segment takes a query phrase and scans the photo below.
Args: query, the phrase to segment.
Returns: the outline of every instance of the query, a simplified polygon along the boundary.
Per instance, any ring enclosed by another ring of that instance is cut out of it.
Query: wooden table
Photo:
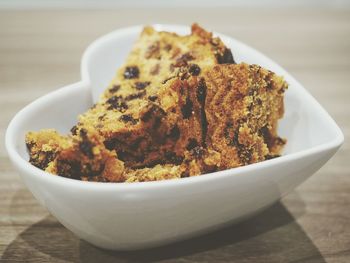
[[[52,11],[0,11],[0,199],[0,262],[131,262],[147,261],[182,262],[350,262],[350,182],[349,165],[350,105],[350,11],[332,10],[281,10],[275,9],[255,10],[231,8],[199,9],[194,10],[160,9],[153,10],[129,9],[89,11],[72,10]],[[313,94],[338,122],[346,137],[345,143],[338,153],[320,171],[277,204],[251,220],[209,235],[159,249],[134,253],[109,252],[98,249],[75,237],[52,217],[33,197],[25,187],[10,163],[4,148],[4,133],[9,121],[19,109],[31,101],[51,91],[80,79],[79,66],[82,53],[88,44],[97,37],[117,28],[133,24],[168,23],[190,24],[194,20],[207,27],[233,36],[264,52],[288,70]]]

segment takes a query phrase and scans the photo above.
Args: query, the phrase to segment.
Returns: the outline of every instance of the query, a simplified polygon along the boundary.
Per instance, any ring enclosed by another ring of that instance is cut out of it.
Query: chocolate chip
[[[259,134],[261,134],[264,139],[264,141],[267,145],[270,148],[272,145],[273,144],[272,139],[273,139],[271,134],[266,124],[265,126],[264,126],[259,130]]]
[[[124,74],[124,78],[127,79],[134,79],[139,77],[139,72],[140,74],[138,67],[134,66],[129,66],[125,68]]]
[[[193,76],[197,76],[199,75],[201,71],[200,67],[196,64],[191,64],[189,68],[189,73]]]
[[[191,150],[198,146],[198,143],[196,139],[192,138],[191,137],[186,147],[186,149],[190,151]]]
[[[125,100],[128,101],[136,99],[141,98],[146,95],[146,91],[144,90],[142,91],[141,91],[137,93],[131,94],[125,97]]]
[[[194,59],[194,56],[193,55],[189,53],[186,53],[182,55],[176,59],[176,63],[173,65],[176,67],[180,67],[185,66],[189,63],[187,62],[190,61]]]
[[[124,111],[124,110],[128,109],[128,107],[126,103],[122,97],[120,96],[111,96],[106,102],[111,105],[108,108],[108,110],[115,109],[120,111]]]
[[[151,120],[152,117],[160,116],[162,117],[166,115],[165,111],[162,108],[155,104],[152,104],[142,116],[141,119],[143,122],[147,122]]]
[[[115,146],[115,141],[113,139],[109,139],[105,141],[104,142],[105,147],[109,150],[114,150]]]
[[[170,131],[169,136],[172,140],[177,141],[180,137],[180,131],[178,126],[176,124]]]
[[[158,98],[158,96],[156,95],[152,95],[148,97],[149,100],[153,102],[157,100]]]
[[[135,88],[139,90],[142,90],[146,88],[150,83],[151,82],[147,81],[145,82],[136,82],[135,84]]]
[[[62,159],[58,159],[57,162],[56,167],[57,165],[57,174],[61,176],[73,179],[81,179],[80,177],[82,176],[81,171],[81,167],[80,163],[76,160],[70,160]]]
[[[83,128],[80,130],[80,135],[83,139],[86,138],[87,138],[87,130]]]
[[[73,135],[77,135],[77,132],[78,128],[75,124],[70,130],[70,131],[72,134]]]
[[[181,109],[183,117],[183,118],[187,119],[191,117],[193,109],[193,104],[189,97],[186,98],[186,102],[185,104]]]
[[[155,58],[160,59],[159,48],[160,50],[160,45],[159,41],[157,41],[155,42],[148,47],[146,52],[145,54],[145,58],[147,59],[151,58]]]
[[[104,146],[109,150],[113,150],[117,148],[118,148],[118,146],[122,145],[122,143],[119,139],[114,137],[115,138],[109,138],[104,141]]]
[[[178,165],[182,163],[183,159],[183,157],[175,155],[177,154],[173,152],[166,152],[165,155],[165,157],[167,161],[176,165]]]
[[[80,136],[82,140],[79,144],[79,147],[80,151],[90,159],[92,159],[94,156],[92,149],[93,151],[93,146],[94,146],[90,141],[87,135],[87,131],[85,129],[81,129],[80,132]]]
[[[137,120],[133,118],[130,114],[123,114],[125,115],[121,115],[119,119],[124,122],[129,122],[133,124],[136,124],[137,122]]]
[[[234,128],[232,123],[228,123],[225,128],[224,131],[224,135],[228,146],[232,146],[236,148],[239,157],[241,162],[244,164],[249,164],[252,158],[252,150],[248,148],[243,144],[242,145],[239,141],[239,131],[240,127],[238,124],[238,128]],[[240,121],[243,122],[243,120]]]
[[[120,160],[125,161],[130,157],[130,154],[122,150],[118,150],[120,151],[117,151],[117,155]]]
[[[122,86],[118,85],[114,85],[108,90],[112,93],[113,93],[117,92],[120,88]]]
[[[217,56],[217,60],[219,64],[236,64],[233,57],[231,50],[227,48],[226,47],[223,53],[224,54],[218,54]]]

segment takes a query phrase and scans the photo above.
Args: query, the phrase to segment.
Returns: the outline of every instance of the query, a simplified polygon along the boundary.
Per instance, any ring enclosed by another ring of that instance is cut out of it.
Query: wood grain
[[[249,9],[225,8],[199,9],[175,9],[120,9],[116,10],[0,11],[0,213],[0,262],[138,262],[142,261],[181,262],[350,262],[350,176],[349,161],[350,145],[348,141],[350,133],[349,103],[350,97],[350,11],[332,10],[309,10]],[[62,86],[80,79],[79,70],[80,58],[87,45],[97,37],[117,28],[133,24],[170,23],[191,24],[194,20],[213,30],[222,32],[240,39],[265,53],[291,72],[320,102],[336,120],[345,134],[345,143],[336,155],[320,171],[277,204],[249,221],[208,235],[166,247],[145,251],[129,253],[108,252],[98,249],[75,237],[43,209],[27,190],[10,164],[4,148],[4,133],[8,123],[17,111],[36,98]]]

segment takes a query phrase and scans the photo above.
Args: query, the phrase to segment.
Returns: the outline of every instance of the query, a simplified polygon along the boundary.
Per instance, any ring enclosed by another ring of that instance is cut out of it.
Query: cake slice
[[[217,65],[206,71],[199,83],[206,91],[205,106],[206,128],[205,147],[196,149],[192,154],[187,153],[187,172],[191,175],[232,168],[262,161],[268,159],[278,157],[286,141],[278,136],[277,127],[279,119],[283,117],[284,109],[283,97],[288,85],[283,79],[272,72],[257,65],[250,65],[242,63],[233,65]]]
[[[61,136],[54,132],[43,131],[38,133],[28,133],[27,138],[27,145],[37,145],[33,148],[28,147],[31,156],[35,156],[33,149],[39,149],[40,156],[44,161],[38,166],[32,157],[31,162],[39,167],[53,173],[72,178],[119,181],[123,170],[120,163],[115,164],[117,168],[121,170],[118,176],[114,175],[108,178],[103,171],[107,158],[116,158],[129,169],[136,169],[149,168],[159,164],[163,165],[167,164],[178,165],[182,163],[185,150],[202,143],[204,139],[202,131],[204,110],[201,103],[196,100],[196,89],[192,89],[193,84],[186,81],[190,76],[200,76],[205,68],[220,63],[234,63],[231,51],[225,47],[219,38],[213,38],[212,34],[194,24],[190,35],[182,36],[167,32],[158,32],[150,27],[146,27],[127,58],[126,63],[118,71],[116,76],[99,101],[89,110],[80,116],[78,124],[71,129],[72,136]],[[95,151],[88,155],[83,150],[82,144],[87,145],[87,141]],[[54,148],[55,156],[45,155],[41,149],[48,147]],[[38,138],[45,138],[46,144],[39,143]],[[97,179],[97,174],[102,176],[106,179]]]
[[[149,167],[157,164],[168,163],[181,163],[184,148],[188,145],[203,142],[202,131],[201,105],[196,98],[196,89],[192,88],[193,84],[186,81],[190,76],[201,76],[205,69],[219,63],[234,63],[231,51],[224,46],[220,39],[214,37],[194,23],[191,35],[182,36],[167,32],[158,32],[150,27],[146,27],[127,58],[125,64],[119,69],[115,78],[100,100],[94,107],[79,118],[79,123],[72,132],[79,132],[79,129],[90,127],[86,130],[98,130],[100,135],[104,138],[107,149],[116,151],[119,159],[125,162],[128,167],[136,168]],[[194,82],[197,78],[192,78]]]
[[[80,116],[77,125],[73,127],[69,136],[63,136],[52,130],[44,130],[37,132],[29,132],[26,137],[31,163],[39,168],[69,178],[105,182],[129,182],[161,180],[192,176],[250,164],[279,156],[285,141],[278,136],[277,131],[278,120],[283,116],[283,97],[287,84],[283,79],[272,72],[255,65],[235,64],[231,52],[221,41],[195,24],[190,35],[182,36],[166,32],[158,32],[147,26],[135,44],[124,65],[119,69],[115,78],[96,104],[89,110]]]
[[[60,135],[54,130],[49,129],[36,132],[29,132],[26,136],[26,142],[30,156],[30,162],[37,167],[48,172],[69,178],[82,180],[101,181],[103,182],[110,181],[118,182],[125,181],[124,172],[124,163],[117,158],[115,151],[110,151],[105,148],[101,137],[90,131],[83,129],[80,130],[79,135],[75,136],[64,136]]]
[[[250,65],[243,63],[236,65],[226,65],[214,66],[212,70],[208,71],[205,77],[207,88],[206,106],[205,110],[208,124],[206,140],[208,148],[221,152],[222,158],[218,169],[225,169],[249,164],[272,158],[278,156],[282,147],[286,142],[277,135],[277,126],[279,119],[283,117],[284,109],[283,102],[284,92],[287,87],[286,83],[283,79],[272,72],[256,65]]]

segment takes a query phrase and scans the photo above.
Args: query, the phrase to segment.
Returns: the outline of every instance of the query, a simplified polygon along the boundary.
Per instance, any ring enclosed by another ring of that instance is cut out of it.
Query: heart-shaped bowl
[[[162,245],[204,233],[246,218],[271,205],[304,181],[321,167],[337,150],[344,140],[342,132],[333,120],[314,98],[287,72],[267,57],[248,46],[230,37],[218,34],[228,47],[232,49],[236,61],[258,64],[283,76],[289,84],[285,97],[285,117],[280,121],[279,134],[288,140],[282,157],[246,166],[194,177],[153,182],[125,183],[109,183],[87,182],[69,179],[49,174],[29,164],[24,135],[29,131],[36,131],[43,128],[54,128],[63,133],[67,133],[77,120],[77,115],[87,110],[113,77],[117,68],[121,65],[141,31],[142,25],[118,30],[106,35],[92,43],[83,56],[81,67],[82,81],[59,89],[34,101],[19,112],[12,120],[6,132],[6,147],[11,160],[31,192],[62,224],[81,238],[97,246],[108,249],[126,250],[146,248]],[[182,34],[189,33],[189,27],[170,25],[155,25],[155,29],[170,31]]]

